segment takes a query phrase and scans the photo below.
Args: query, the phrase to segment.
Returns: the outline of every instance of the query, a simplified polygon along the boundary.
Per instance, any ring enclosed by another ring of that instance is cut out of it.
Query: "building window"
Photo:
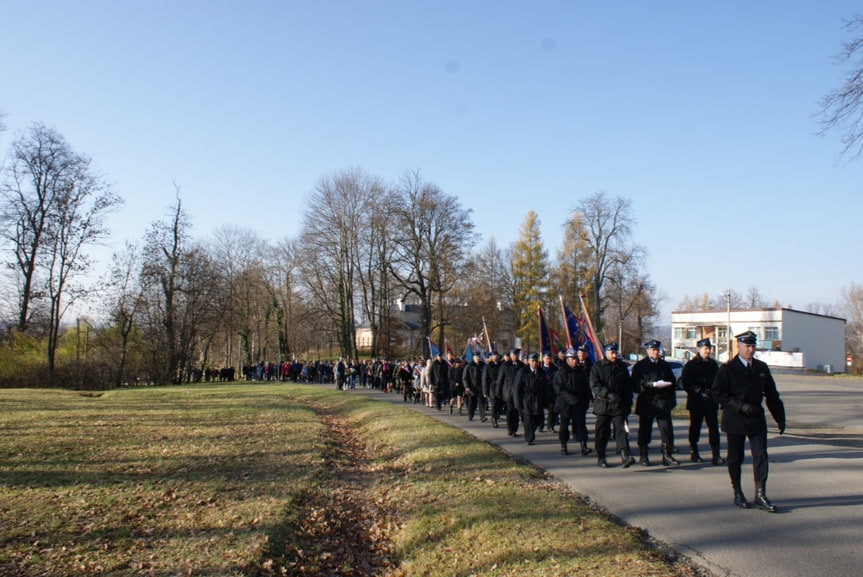
[[[780,340],[779,327],[764,327],[764,340]]]
[[[687,327],[686,330],[686,338],[689,339],[695,339],[697,338],[697,334],[696,329],[695,327]]]
[[[675,327],[674,330],[674,339],[677,340],[681,340],[685,339],[686,330],[685,327]]]
[[[762,340],[760,335],[761,333],[761,327],[749,327],[748,330],[755,334],[758,340]]]
[[[727,339],[727,327],[718,327],[717,330],[717,340],[723,340]]]

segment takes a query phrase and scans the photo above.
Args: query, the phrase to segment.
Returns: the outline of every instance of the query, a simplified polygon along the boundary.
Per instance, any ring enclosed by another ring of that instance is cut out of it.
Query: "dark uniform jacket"
[[[711,390],[713,399],[717,401],[723,409],[721,425],[724,431],[730,434],[747,435],[766,434],[767,429],[765,413],[762,404],[762,399],[766,400],[767,406],[780,429],[784,430],[786,421],[784,405],[777,390],[775,382],[767,365],[763,362],[753,358],[751,369],[746,369],[739,357],[735,356],[730,362],[720,365]]]
[[[675,378],[669,365],[662,358],[654,362],[646,356],[634,364],[631,375],[633,386],[638,395],[636,402],[636,413],[640,416],[657,416],[669,418],[672,410],[676,405],[676,399]],[[667,381],[673,383],[669,386],[658,388],[654,387],[655,381]]]
[[[543,413],[543,409],[547,403],[548,392],[551,385],[547,373],[540,368],[533,372],[528,365],[522,364],[514,376],[513,398],[516,409],[523,413],[535,415]]]
[[[553,382],[553,387],[557,396],[554,408],[556,412],[562,413],[567,408],[586,411],[593,396],[591,391],[589,379],[592,365],[589,361],[584,364],[572,368],[567,365],[556,372]]]
[[[482,391],[485,396],[489,398],[501,398],[502,392],[498,384],[498,378],[502,364],[489,361],[485,366],[482,373]]]
[[[480,396],[482,395],[482,376],[484,367],[482,362],[472,361],[464,366],[462,381],[465,388],[465,394]]]
[[[598,415],[619,416],[625,416],[631,413],[633,394],[630,378],[626,364],[619,360],[612,362],[605,358],[593,365],[590,375],[590,386],[595,398],[593,412]]]
[[[684,365],[681,376],[682,385],[687,394],[686,408],[691,412],[705,413],[716,412],[719,406],[712,397],[711,392],[712,385],[719,368],[717,361],[709,356],[706,360],[697,355]]]
[[[506,402],[510,402],[512,398],[515,381],[515,377],[518,370],[525,365],[520,361],[513,362],[508,360],[502,366],[497,378],[497,387],[500,392],[501,398]]]
[[[435,359],[431,368],[431,385],[440,393],[444,396],[448,395],[449,387],[449,366],[442,360]]]

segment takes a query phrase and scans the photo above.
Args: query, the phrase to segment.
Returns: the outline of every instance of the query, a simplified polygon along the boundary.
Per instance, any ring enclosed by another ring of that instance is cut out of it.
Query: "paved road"
[[[556,435],[539,432],[536,446],[527,446],[522,439],[507,437],[505,428],[494,429],[489,424],[415,405],[408,405],[531,462],[561,479],[578,492],[631,525],[639,527],[717,575],[741,577],[784,577],[805,576],[858,577],[863,569],[863,420],[863,379],[775,374],[788,416],[788,430],[781,438],[770,420],[768,497],[780,508],[774,515],[756,509],[742,510],[732,506],[732,494],[726,468],[688,462],[686,422],[675,420],[675,435],[682,465],[671,469],[661,466],[599,469],[594,455],[560,455]],[[743,475],[744,492],[750,500],[754,495],[751,460],[747,454]],[[357,389],[361,394],[402,405],[401,396]],[[652,461],[658,463],[658,430],[653,432]],[[706,430],[702,435],[702,453],[706,452]],[[589,414],[591,437],[593,422]]]

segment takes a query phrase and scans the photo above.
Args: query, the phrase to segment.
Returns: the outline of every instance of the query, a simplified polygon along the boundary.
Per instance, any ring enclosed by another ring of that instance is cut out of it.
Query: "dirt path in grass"
[[[297,560],[290,569],[297,575],[341,576],[352,577],[379,575],[398,575],[390,538],[394,525],[394,517],[386,508],[386,504],[374,498],[376,484],[381,482],[383,475],[382,467],[371,459],[360,436],[356,434],[345,420],[332,413],[326,406],[310,401],[309,405],[327,427],[327,447],[325,468],[330,473],[305,500],[299,530],[286,545],[286,557]]]

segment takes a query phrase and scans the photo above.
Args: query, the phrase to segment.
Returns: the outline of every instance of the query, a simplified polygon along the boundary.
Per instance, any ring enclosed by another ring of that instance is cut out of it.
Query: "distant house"
[[[390,314],[393,329],[392,344],[399,351],[408,352],[421,350],[420,342],[424,337],[420,334],[421,326],[421,311],[419,305],[406,304],[399,300],[395,305],[391,307]],[[372,343],[372,330],[369,322],[366,321],[356,327],[356,342],[357,350],[361,353],[367,353],[371,351]]]
[[[696,343],[701,339],[710,338],[716,347],[717,357],[721,361],[729,358],[729,334],[732,358],[736,353],[736,343],[734,335],[750,330],[758,335],[756,357],[773,366],[815,369],[827,372],[843,372],[845,356],[845,319],[799,311],[788,308],[759,308],[747,309],[704,311],[672,311],[671,357],[687,358],[696,353]]]

